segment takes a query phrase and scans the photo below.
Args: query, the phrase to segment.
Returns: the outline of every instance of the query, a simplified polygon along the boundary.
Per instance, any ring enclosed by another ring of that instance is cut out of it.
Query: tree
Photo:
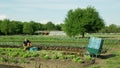
[[[51,22],[49,22],[45,25],[47,30],[56,30],[56,29],[55,25]]]
[[[43,25],[40,23],[36,23],[36,24],[38,28],[38,30],[43,30]]]
[[[106,33],[113,33],[114,31],[114,27],[111,25],[107,26],[105,26],[102,30],[101,28],[101,32]],[[112,28],[113,28],[113,29],[112,30]]]
[[[99,31],[101,33],[109,33],[109,29],[108,26],[106,26]]]
[[[42,25],[43,24],[39,23],[33,21],[28,22],[31,23],[33,26],[33,30],[35,31],[42,30]]]
[[[118,29],[118,33],[120,33],[120,27],[118,27],[117,31]]]
[[[1,26],[2,20],[0,20],[0,36],[2,34],[1,30]]]
[[[33,24],[25,22],[24,21],[23,28],[23,33],[26,34],[34,34]]]
[[[23,23],[19,21],[13,21],[15,20],[11,21],[12,23],[13,32],[15,32],[12,34],[22,34],[23,30],[22,32],[23,24]]]
[[[61,24],[57,24],[56,26],[55,24],[56,30],[57,30],[61,31],[62,29],[62,28]]]
[[[118,28],[117,25],[113,24],[109,25],[109,29],[108,27],[110,33],[117,33],[118,32]]]
[[[64,22],[64,30],[68,36],[72,37],[73,35],[73,37],[77,35],[82,34],[82,37],[84,37],[84,33],[86,32],[90,33],[91,32],[99,32],[97,31],[104,27],[104,25],[105,25],[103,20],[99,15],[99,14],[94,7],[88,7],[85,9],[78,8],[74,10],[70,9],[72,10],[69,10]]]
[[[109,26],[106,26],[100,30],[100,32],[105,33],[119,33],[120,31],[119,29],[120,27],[118,27],[118,26],[114,24],[110,24]]]
[[[8,30],[8,34],[10,35],[15,34],[16,27],[15,23],[16,25],[16,23],[10,21],[8,25],[9,25]]]
[[[10,20],[6,19],[4,19],[1,24],[1,32],[5,34],[5,35],[9,34],[9,28]]]

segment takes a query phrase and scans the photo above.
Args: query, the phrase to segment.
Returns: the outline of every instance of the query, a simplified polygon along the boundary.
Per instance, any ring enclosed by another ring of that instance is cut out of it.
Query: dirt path
[[[30,62],[32,63],[24,64],[9,64],[5,63],[7,64],[4,63],[4,65],[0,64],[0,68],[79,68],[85,65],[83,64],[85,63],[79,63],[73,62],[69,60],[64,61],[66,60],[41,60],[36,62],[34,61]]]

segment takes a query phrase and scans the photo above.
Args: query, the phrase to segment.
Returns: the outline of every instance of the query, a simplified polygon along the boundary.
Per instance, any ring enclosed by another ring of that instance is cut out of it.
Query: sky
[[[103,18],[106,25],[114,24],[119,25],[120,25],[120,0],[0,0],[0,19],[4,19],[6,18],[12,20],[21,21],[25,22],[23,21],[33,21],[43,23],[47,23],[49,21],[54,22],[52,23],[57,24],[64,23],[64,20],[66,16],[68,11],[71,9],[81,8],[85,8],[89,6],[91,6],[95,7],[101,17],[102,18]]]

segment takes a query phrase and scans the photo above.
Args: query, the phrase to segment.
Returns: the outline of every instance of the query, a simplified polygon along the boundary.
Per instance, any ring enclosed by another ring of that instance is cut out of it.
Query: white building
[[[61,35],[66,36],[65,32],[63,31],[50,31],[49,34],[50,36],[57,35]]]

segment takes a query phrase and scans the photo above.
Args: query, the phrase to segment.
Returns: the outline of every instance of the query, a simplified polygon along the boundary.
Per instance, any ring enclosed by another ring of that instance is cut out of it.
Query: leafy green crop
[[[72,59],[72,61],[81,63],[85,62],[79,57],[76,57]]]
[[[0,61],[5,62],[7,62],[7,59],[4,57],[0,57]]]

